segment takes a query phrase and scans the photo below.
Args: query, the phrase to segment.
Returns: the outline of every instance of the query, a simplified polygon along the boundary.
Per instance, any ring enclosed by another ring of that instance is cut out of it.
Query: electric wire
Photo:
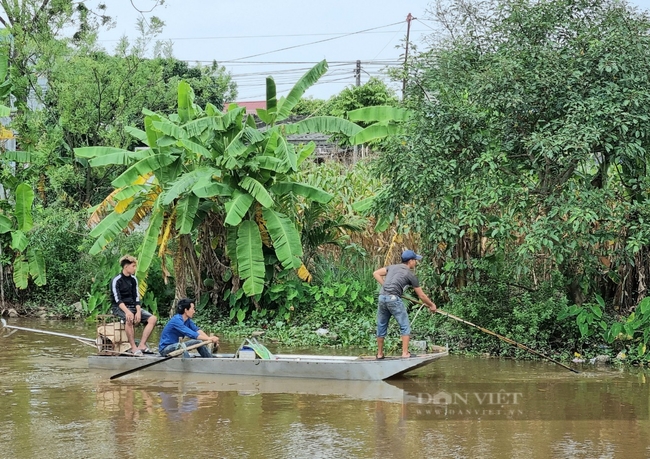
[[[302,47],[334,40],[350,36],[368,32],[369,31],[375,30],[388,27],[402,23],[404,21],[400,21],[395,23],[354,32],[312,42],[286,47],[274,50],[255,54],[231,60],[234,61],[239,61],[251,58],[274,53],[291,49]]]

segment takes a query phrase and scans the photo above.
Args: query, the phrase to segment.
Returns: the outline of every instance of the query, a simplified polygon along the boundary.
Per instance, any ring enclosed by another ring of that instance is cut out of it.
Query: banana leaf
[[[239,271],[239,276],[244,279],[243,290],[249,296],[257,295],[262,293],[264,288],[265,267],[262,248],[262,242],[258,227],[256,223],[248,220],[241,223],[238,228],[237,247],[237,259]]]
[[[94,167],[110,165],[128,165],[133,153],[127,150],[110,147],[83,147],[74,149],[75,155],[82,158],[90,159],[89,164]]]
[[[298,269],[302,264],[301,258],[303,254],[299,233],[290,219],[284,215],[271,209],[263,209],[263,215],[266,222],[266,226],[273,242],[273,246],[278,259],[285,269],[293,268]]]
[[[350,138],[350,143],[353,145],[358,145],[385,138],[389,136],[397,134],[402,131],[401,127],[392,123],[388,124],[378,123],[367,127]]]
[[[266,109],[257,109],[257,115],[265,124],[269,125],[273,125],[275,122],[277,110],[276,86],[272,77],[266,77]]]
[[[350,111],[347,113],[349,121],[363,122],[368,123],[375,122],[404,121],[408,120],[412,113],[411,111],[403,108],[388,106],[370,106]]]
[[[127,126],[123,129],[133,137],[139,140],[144,144],[148,146],[149,146],[146,132],[140,129],[131,126]]]
[[[5,160],[17,162],[22,163],[31,163],[31,152],[21,151],[4,151],[2,154],[2,158]]]
[[[287,97],[278,103],[277,108],[278,113],[277,114],[276,121],[280,121],[288,117],[295,106],[300,100],[304,93],[320,79],[328,70],[328,65],[325,59],[317,64],[304,75],[300,79],[291,90]]]
[[[211,177],[203,177],[198,180],[191,190],[198,198],[210,198],[216,196],[221,196],[225,197],[232,196],[234,190],[229,186],[221,182],[213,181]]]
[[[22,257],[18,257],[14,260],[13,267],[13,280],[16,287],[23,290],[27,288],[28,284],[29,276],[29,265],[27,261]]]
[[[127,199],[131,198],[140,193],[147,191],[149,187],[142,185],[132,185],[123,188],[113,196],[113,200],[120,202]]]
[[[32,248],[28,250],[28,257],[29,273],[33,280],[36,285],[41,286],[45,285],[47,281],[46,276],[45,262],[41,251]]]
[[[274,205],[274,201],[265,188],[261,183],[249,176],[245,178],[238,184],[249,193],[263,206],[269,208]]]
[[[175,209],[177,213],[176,222],[176,228],[179,234],[189,234],[192,230],[194,225],[194,221],[197,215],[199,201],[198,197],[192,194],[185,195],[178,202]]]
[[[354,211],[364,215],[371,209],[373,204],[375,200],[375,196],[370,196],[372,197],[362,199],[352,204],[352,208]]]
[[[237,238],[238,228],[233,226],[228,226],[226,229],[226,254],[230,262],[230,268],[235,275],[239,275],[238,271],[237,254]]]
[[[195,185],[201,181],[211,181],[213,176],[220,176],[222,172],[218,169],[209,167],[201,167],[182,175],[175,181],[171,183],[171,187],[163,193],[162,200],[162,205],[168,205],[182,194],[192,189]]]
[[[133,218],[139,207],[135,206],[124,213],[113,212],[103,219],[90,233],[91,237],[98,237],[89,252],[91,255],[95,255],[102,251],[119,233],[126,229],[129,223]]]
[[[31,187],[27,183],[22,183],[16,188],[15,195],[15,214],[18,225],[18,229],[24,232],[28,232],[33,226],[33,222],[31,210],[34,199],[34,193]]]
[[[190,121],[196,117],[196,107],[194,103],[194,92],[190,85],[185,81],[180,81],[178,85],[178,115],[182,122]]]
[[[283,173],[290,169],[294,172],[298,170],[297,163],[298,165],[298,158],[292,145],[288,143],[284,137],[278,137],[278,144],[275,151],[275,156],[282,160],[287,169],[278,171],[278,172]]]
[[[156,251],[158,244],[158,239],[165,212],[164,208],[161,206],[156,206],[152,212],[142,245],[138,260],[137,273],[145,278]]]
[[[262,142],[265,140],[265,136],[257,129],[249,126],[246,126],[243,131],[243,135],[250,143],[254,144]]]
[[[173,163],[178,158],[167,154],[154,154],[143,159],[137,162],[128,168],[119,176],[113,180],[112,185],[116,188],[125,187],[133,183],[141,176],[153,172],[155,172]]]
[[[344,119],[332,116],[319,116],[317,117],[307,118],[303,120],[283,126],[286,134],[303,134],[312,133],[335,134],[342,134],[346,136],[351,137],[362,131],[361,127],[354,123]]]
[[[278,158],[270,156],[260,156],[256,158],[259,168],[271,171],[277,172],[283,169],[284,162]]]
[[[184,129],[177,125],[172,123],[164,118],[159,121],[153,121],[152,126],[159,131],[165,135],[173,138],[177,140],[187,139],[187,134]]]
[[[13,228],[13,221],[9,218],[5,216],[0,214],[0,234],[4,234],[12,230]]]
[[[272,192],[278,195],[283,195],[291,192],[292,193],[299,195],[316,202],[323,203],[329,202],[334,196],[319,188],[306,184],[294,182],[276,182],[271,188]]]
[[[12,240],[10,245],[11,249],[12,249],[18,252],[23,252],[27,247],[29,241],[25,233],[19,230],[11,232],[11,238]]]
[[[229,225],[236,226],[240,224],[254,201],[253,196],[247,193],[242,193],[238,191],[235,191],[232,199],[225,204],[226,214],[225,223]]]
[[[189,138],[196,138],[203,134],[206,130],[215,131],[224,131],[224,124],[220,113],[219,116],[209,116],[190,121],[182,126]]]
[[[180,140],[180,144],[186,148],[189,151],[195,154],[202,156],[206,158],[213,158],[213,154],[207,149],[201,145],[195,142],[185,139]]]
[[[316,147],[316,144],[312,141],[311,141],[301,149],[297,154],[298,158],[297,162],[298,166],[313,153]]]

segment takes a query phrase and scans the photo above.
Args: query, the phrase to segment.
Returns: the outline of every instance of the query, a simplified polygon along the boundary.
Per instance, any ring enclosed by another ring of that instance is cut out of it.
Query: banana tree
[[[229,262],[235,288],[242,279],[242,288],[247,296],[259,297],[276,266],[286,269],[298,269],[306,278],[309,274],[301,263],[302,250],[298,228],[282,209],[295,197],[325,203],[331,199],[331,195],[318,188],[294,181],[292,175],[315,149],[314,143],[296,148],[286,140],[286,132],[309,132],[313,129],[353,136],[362,128],[346,120],[328,117],[300,123],[280,125],[275,122],[284,119],[300,97],[328,68],[323,60],[301,78],[287,97],[277,102],[273,78],[267,78],[267,108],[260,113],[269,126],[258,128],[252,116],[246,116],[244,108],[232,104],[224,114],[208,103],[204,110],[194,105],[192,89],[182,81],[179,86],[177,115],[168,117],[145,111],[144,130],[128,129],[148,148],[133,152],[105,147],[76,149],[75,154],[95,167],[116,164],[127,165],[127,170],[112,182],[116,189],[98,208],[94,216],[98,222],[90,234],[97,238],[91,252],[101,251],[119,232],[131,229],[148,215],[148,224],[139,256],[138,276],[144,277],[157,250],[162,257],[170,247],[175,246],[174,263],[178,296],[184,295],[184,282],[178,275],[189,265],[197,288],[202,266],[216,264],[194,258],[222,252]]]
[[[33,222],[31,210],[34,198],[34,193],[31,187],[24,182],[15,187],[10,194],[11,198],[0,203],[0,264],[5,256],[9,254],[12,259],[14,285],[19,289],[26,289],[31,278],[38,287],[46,284],[46,273],[44,259],[40,251],[30,246],[29,233],[33,226]]]

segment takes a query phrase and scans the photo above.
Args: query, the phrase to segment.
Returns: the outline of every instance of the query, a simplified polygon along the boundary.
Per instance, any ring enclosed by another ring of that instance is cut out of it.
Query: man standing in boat
[[[159,351],[162,356],[166,356],[172,352],[181,348],[198,344],[202,341],[211,341],[216,350],[219,344],[219,338],[215,336],[209,336],[196,325],[192,319],[195,313],[195,304],[193,299],[184,298],[178,301],[176,309],[176,313],[170,320],[164,328],[159,343]],[[214,356],[211,353],[204,345],[197,349],[201,357],[210,358]],[[183,343],[178,342],[183,338],[189,338],[191,339]],[[183,357],[190,357],[189,352],[184,352]]]
[[[378,281],[381,286],[378,303],[377,322],[377,342],[378,348],[377,359],[384,359],[384,342],[390,317],[393,316],[399,324],[402,343],[402,357],[407,358],[411,356],[408,349],[411,329],[407,311],[403,303],[402,298],[405,288],[411,286],[419,298],[433,313],[437,310],[436,306],[422,290],[417,277],[412,271],[422,257],[411,250],[405,250],[401,255],[402,263],[380,268],[373,273],[373,277]]]
[[[147,340],[154,328],[158,318],[149,312],[141,308],[138,286],[138,282],[135,276],[137,265],[137,259],[129,255],[124,255],[120,260],[122,272],[113,278],[110,283],[110,292],[112,304],[112,313],[120,318],[125,324],[125,331],[131,347],[129,352],[136,356],[144,353],[152,354],[155,353],[147,347]],[[135,325],[141,323],[145,325],[139,345],[135,344]]]

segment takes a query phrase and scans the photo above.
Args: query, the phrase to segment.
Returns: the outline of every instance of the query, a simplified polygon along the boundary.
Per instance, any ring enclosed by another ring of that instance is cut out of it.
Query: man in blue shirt
[[[416,276],[412,271],[422,257],[411,250],[405,250],[401,255],[402,263],[380,268],[373,273],[373,277],[378,281],[381,286],[378,303],[377,322],[377,342],[378,348],[377,359],[384,359],[384,342],[388,327],[388,323],[391,316],[395,317],[399,325],[402,343],[402,357],[407,358],[411,356],[408,350],[411,329],[408,314],[402,300],[402,296],[406,287],[412,287],[419,298],[432,312],[436,312],[436,306],[423,291]]]
[[[195,305],[194,300],[186,298],[178,301],[176,313],[170,320],[164,328],[162,332],[159,344],[159,351],[162,356],[166,356],[170,353],[185,346],[190,346],[208,340],[215,344],[215,349],[218,348],[219,338],[215,336],[208,336],[206,333],[199,329],[192,319],[195,313]],[[199,354],[203,357],[209,358],[214,356],[204,345],[198,348]],[[191,339],[181,344],[180,339],[186,337]],[[183,357],[190,357],[189,352],[184,352]]]

